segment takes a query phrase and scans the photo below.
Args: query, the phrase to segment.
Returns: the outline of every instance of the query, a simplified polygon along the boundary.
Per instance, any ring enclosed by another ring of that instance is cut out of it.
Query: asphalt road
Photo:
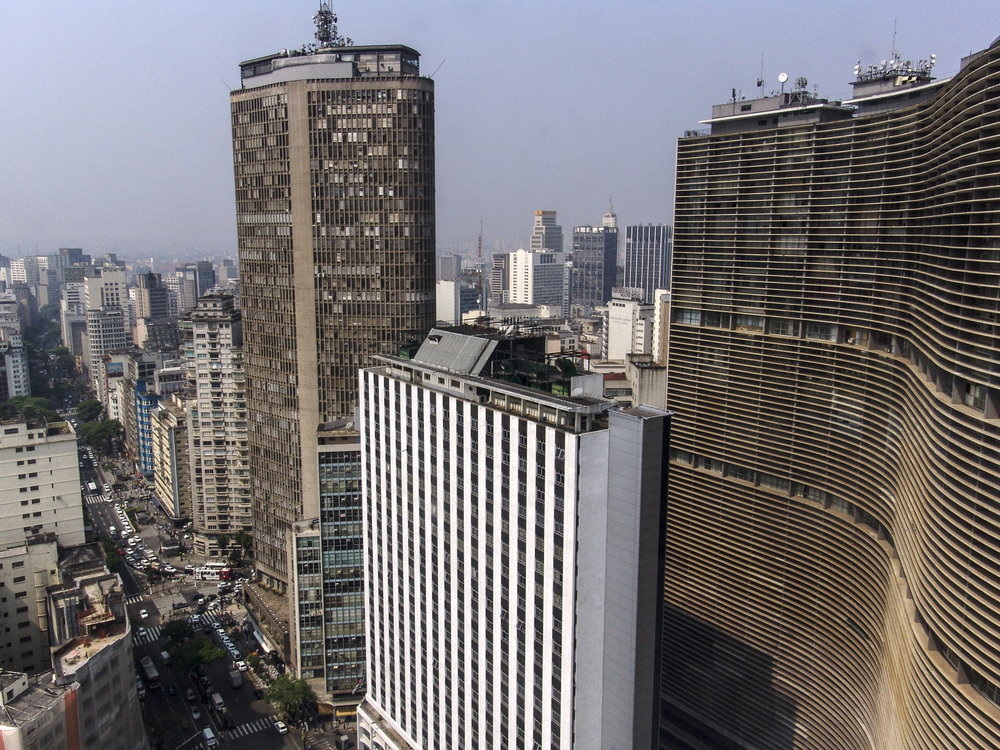
[[[195,592],[213,593],[218,589],[215,581],[174,581],[170,587],[174,593],[159,591],[155,598],[148,595],[144,576],[137,576],[124,564],[116,569],[123,581],[127,599],[127,613],[132,623],[134,657],[136,665],[145,654],[151,656],[161,676],[162,688],[147,692],[143,705],[144,718],[151,734],[163,750],[192,750],[205,747],[200,731],[206,727],[212,727],[223,746],[249,750],[273,750],[277,748],[302,748],[302,740],[293,731],[283,736],[274,728],[273,707],[255,698],[249,672],[243,672],[244,685],[235,690],[229,686],[228,672],[236,668],[229,654],[207,665],[206,671],[211,688],[199,690],[195,678],[178,662],[163,664],[161,653],[167,646],[166,640],[158,638],[158,627],[174,616],[170,602],[182,598],[190,603]],[[110,526],[122,530],[115,503],[106,501],[103,494],[94,496],[84,492],[84,508],[98,537],[110,536]],[[103,481],[88,458],[81,458],[85,465],[81,472],[83,485],[93,480],[101,492]],[[226,713],[218,714],[208,708],[212,692],[218,692],[225,703]],[[236,642],[242,656],[255,647],[249,642]],[[236,725],[235,730],[223,732],[222,720],[228,718]],[[196,689],[196,701],[186,701],[188,687]],[[214,643],[224,650],[219,637],[213,629],[210,636]],[[192,614],[192,608],[183,610],[183,617]],[[234,604],[227,611],[239,615]],[[146,610],[147,618],[140,617],[141,610]],[[148,540],[148,545],[154,545],[154,536]],[[176,694],[168,694],[172,684]],[[205,634],[200,628],[197,635]]]

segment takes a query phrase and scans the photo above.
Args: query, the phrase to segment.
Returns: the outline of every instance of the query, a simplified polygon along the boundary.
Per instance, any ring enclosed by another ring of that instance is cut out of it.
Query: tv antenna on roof
[[[763,92],[765,81],[763,76],[764,70],[764,53],[762,53],[761,60],[761,68],[759,77],[757,78],[756,85],[758,89],[758,98],[763,97]]]

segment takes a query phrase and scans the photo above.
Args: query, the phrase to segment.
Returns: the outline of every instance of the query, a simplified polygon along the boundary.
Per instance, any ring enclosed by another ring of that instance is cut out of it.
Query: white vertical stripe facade
[[[375,367],[360,373],[360,414],[365,502],[365,570],[368,659],[367,699],[403,741],[398,747],[527,748],[572,748],[574,610],[577,482],[588,482],[585,466],[578,478],[579,437],[543,423],[544,450],[539,461],[538,422],[481,405],[440,384],[403,382]],[[524,618],[518,616],[519,512],[524,513]],[[563,504],[562,594],[557,596],[556,513]],[[518,644],[524,651],[523,739],[518,740]],[[557,500],[556,466],[565,460],[563,501]],[[503,417],[509,419],[509,461],[503,461]],[[522,435],[526,496],[519,501]],[[558,739],[552,735],[553,698],[558,699]],[[542,495],[536,500],[536,477],[544,470]],[[488,599],[488,554],[492,561],[492,597]],[[501,651],[501,632],[510,639],[506,659]],[[487,512],[489,488],[493,496],[492,529]],[[473,466],[473,436],[478,438],[478,456]],[[509,550],[504,548],[506,506]],[[554,668],[556,646],[561,647],[558,670]],[[535,676],[536,650],[542,676]],[[487,469],[492,445],[492,481]],[[493,429],[489,429],[487,412],[493,412]],[[552,636],[559,616],[558,643]],[[589,480],[606,482],[604,473]],[[472,501],[474,478],[478,497]],[[539,545],[536,527],[543,529]]]

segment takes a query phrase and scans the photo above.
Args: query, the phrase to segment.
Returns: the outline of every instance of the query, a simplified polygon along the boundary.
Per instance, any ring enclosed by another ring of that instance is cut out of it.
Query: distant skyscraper
[[[163,286],[160,274],[149,272],[138,276],[137,281],[136,310],[137,318],[159,319],[167,317],[169,313],[169,294],[167,288]]]
[[[238,240],[248,404],[255,562],[262,583],[280,592],[288,591],[294,575],[288,551],[294,522],[321,522],[321,427],[342,418],[352,418],[357,401],[359,367],[368,366],[373,355],[430,329],[435,317],[435,158],[434,81],[419,74],[419,53],[404,45],[350,46],[336,33],[335,18],[325,3],[318,14],[320,48],[308,53],[285,51],[241,63],[242,88],[231,93]],[[325,617],[323,605],[301,615],[299,590],[316,592],[312,581],[296,581],[289,601],[290,665],[321,693],[341,690],[332,655],[299,649],[300,634],[315,632],[316,617]]]
[[[708,135],[693,134],[678,141],[669,359],[669,405],[676,413],[671,453],[662,719],[666,747],[712,747],[871,750],[1000,747],[1000,454],[1000,315],[997,280],[1000,276],[1000,145],[994,96],[1000,89],[1000,42],[963,60],[954,77],[934,80],[930,63],[893,60],[858,70],[850,102],[816,98],[801,78],[792,92],[714,106]]]
[[[455,281],[461,274],[461,256],[452,254],[437,256],[437,279],[445,281]]]
[[[492,263],[490,271],[489,285],[490,304],[497,305],[509,302],[509,279],[510,255],[506,253],[495,253],[492,257]]]
[[[556,224],[557,211],[547,210],[535,210],[534,224],[530,240],[529,249],[533,252],[544,250],[549,250],[553,252],[563,252],[563,236],[561,226]]]
[[[580,226],[573,229],[573,251],[572,300],[573,304],[583,305],[590,308],[606,304],[611,298],[614,287],[618,254],[618,239],[617,218],[609,205],[609,212],[604,217],[602,226]]]
[[[99,366],[105,354],[132,346],[132,331],[129,314],[125,269],[112,266],[105,266],[96,271],[97,275],[85,279],[85,301],[87,313],[87,346],[84,359],[86,369],[96,392],[101,393]]]
[[[545,304],[562,306],[565,275],[565,260],[563,252],[544,251],[530,252],[520,249],[510,255],[510,286],[509,301],[513,303],[534,305]]]
[[[643,302],[653,303],[655,289],[669,289],[672,240],[672,226],[656,224],[626,226],[624,277],[624,287],[642,289],[644,294]]]

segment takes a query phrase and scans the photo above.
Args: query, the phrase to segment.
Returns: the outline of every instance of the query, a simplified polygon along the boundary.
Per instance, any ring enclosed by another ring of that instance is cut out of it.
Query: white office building
[[[102,357],[109,353],[132,345],[132,330],[125,268],[106,266],[98,270],[100,275],[85,278],[84,286],[87,315],[87,344],[85,352],[85,365],[96,392],[101,392],[98,367]]]
[[[670,414],[649,407],[618,411],[605,399],[586,395],[594,378],[552,375],[541,390],[501,380],[530,372],[539,380],[538,339],[462,335],[433,329],[413,358],[379,357],[377,365],[361,371],[359,409],[365,501],[365,578],[368,657],[367,695],[357,714],[361,750],[417,748],[633,748],[654,746],[658,723],[659,627],[663,597],[662,534]]]
[[[642,303],[643,290],[632,290],[636,293],[630,297],[627,290],[617,290],[607,306],[606,342],[605,359],[624,362],[628,354],[650,354],[653,350],[653,340],[655,309],[653,305]]]
[[[520,249],[510,254],[509,303],[534,305],[547,304],[561,306],[563,301],[565,276],[565,255],[561,252],[543,251],[531,252]]]

